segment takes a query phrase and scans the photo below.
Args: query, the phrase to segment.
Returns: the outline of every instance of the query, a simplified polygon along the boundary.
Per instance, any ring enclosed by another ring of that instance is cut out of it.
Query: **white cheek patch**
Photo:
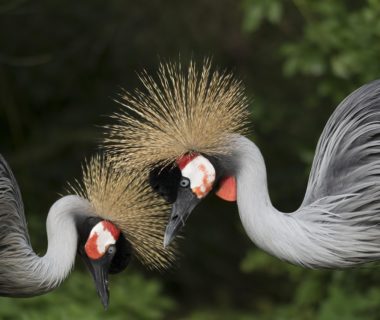
[[[181,170],[182,176],[188,178],[190,181],[190,187],[199,199],[204,197],[211,191],[213,184],[215,180],[215,170],[211,162],[204,157],[199,155],[192,160]]]
[[[98,225],[92,230],[98,234],[97,240],[96,242],[99,253],[100,253],[104,254],[109,245],[114,244],[116,242],[111,232],[104,228],[103,227],[103,226],[98,224]],[[97,229],[98,230],[94,230],[96,227]]]

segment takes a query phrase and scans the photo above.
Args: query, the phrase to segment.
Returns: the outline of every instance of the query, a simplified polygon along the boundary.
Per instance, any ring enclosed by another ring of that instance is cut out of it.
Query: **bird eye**
[[[116,250],[115,246],[111,245],[110,245],[107,250],[107,253],[109,254],[113,254],[117,251]]]
[[[183,188],[187,188],[190,184],[190,180],[188,178],[182,177],[182,179],[180,181],[180,186]]]

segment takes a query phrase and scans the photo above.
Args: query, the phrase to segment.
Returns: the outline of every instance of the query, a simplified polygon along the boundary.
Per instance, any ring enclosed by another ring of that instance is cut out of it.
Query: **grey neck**
[[[289,216],[278,211],[274,208],[271,202],[268,191],[266,169],[263,157],[256,145],[245,137],[239,136],[234,139],[235,151],[235,155],[237,170],[236,174],[237,182],[237,202],[239,209],[239,215],[246,233],[257,246],[270,253],[281,258],[285,258],[282,246],[282,238],[286,236],[282,227],[284,223],[288,223]]]
[[[91,207],[88,201],[77,196],[72,195],[61,198],[54,203],[49,212],[46,223],[48,244],[47,252],[44,256],[40,257],[34,252],[30,245],[21,240],[15,239],[12,240],[18,245],[14,254],[2,252],[8,256],[2,261],[2,277],[7,279],[2,279],[1,291],[0,294],[11,296],[32,296],[44,293],[53,290],[67,277],[73,266],[77,250],[78,234],[76,227],[76,221],[80,216],[92,216]]]
[[[349,233],[344,237],[334,215],[326,212],[326,208],[315,206],[302,207],[295,212],[290,214],[280,212],[273,207],[268,192],[266,170],[264,160],[257,146],[245,137],[239,136],[233,138],[237,171],[236,175],[237,181],[237,201],[239,209],[239,214],[244,228],[248,236],[258,247],[283,260],[311,268],[344,266],[348,265],[345,255],[349,255],[352,250],[350,246],[354,244],[351,240]],[[337,248],[341,249],[341,253],[337,255]]]

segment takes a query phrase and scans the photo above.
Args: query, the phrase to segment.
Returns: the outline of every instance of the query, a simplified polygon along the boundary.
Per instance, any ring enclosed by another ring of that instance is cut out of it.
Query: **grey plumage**
[[[19,188],[10,168],[2,156],[0,154],[0,295],[18,297],[33,296],[50,291],[60,284],[70,271],[75,259],[78,238],[74,220],[79,213],[90,215],[90,207],[86,200],[75,196],[66,196],[57,201],[50,210],[47,220],[47,232],[49,243],[47,253],[42,257],[37,256],[32,249],[25,219],[23,204]]]
[[[358,89],[348,96],[336,109],[328,121],[318,143],[305,197],[302,206],[311,210],[315,207],[322,211],[320,219],[333,224],[340,237],[346,237],[345,242],[352,245],[346,252],[342,251],[344,261],[340,262],[342,266],[367,262],[380,259],[380,101],[380,80],[376,80]],[[334,250],[339,254],[339,245]]]
[[[273,207],[268,196],[265,165],[259,150],[252,142],[242,137],[234,138],[238,171],[237,175],[239,212],[244,226],[251,239],[263,249],[282,259],[305,266],[315,268],[344,268],[380,259],[380,81],[377,80],[360,88],[348,96],[337,108],[329,120],[319,140],[304,200],[299,209],[292,213],[281,213]]]
[[[32,251],[26,224],[23,204],[19,188],[11,170],[3,157],[0,154],[0,246],[0,261],[2,262],[0,268],[0,295],[12,295],[13,291],[19,292],[19,288],[24,288],[26,282],[25,275],[25,270],[20,270],[20,265],[17,260],[21,258],[26,261],[32,261],[34,253]]]
[[[380,192],[380,89],[380,79],[358,89],[348,96],[336,109],[328,121],[322,133],[318,143],[303,205],[306,205],[326,196],[348,194],[353,195],[359,192],[362,194],[362,200],[367,199],[363,206],[374,205],[373,201]],[[347,205],[354,209],[358,208],[356,201]],[[380,206],[380,199],[378,199],[379,207],[374,207],[378,210]],[[346,208],[351,211],[350,207]]]

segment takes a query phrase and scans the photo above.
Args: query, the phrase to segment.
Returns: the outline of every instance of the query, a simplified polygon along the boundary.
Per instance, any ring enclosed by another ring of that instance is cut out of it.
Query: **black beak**
[[[111,264],[114,254],[106,253],[102,258],[95,260],[90,259],[86,255],[82,256],[83,260],[84,260],[87,267],[92,275],[96,288],[98,294],[100,298],[105,310],[107,310],[109,303],[108,275]],[[116,252],[116,250],[113,251]]]
[[[170,219],[167,225],[164,237],[164,247],[168,246],[185,224],[187,219],[193,210],[201,200],[194,194],[190,188],[180,188],[177,195],[177,198],[173,205]]]

